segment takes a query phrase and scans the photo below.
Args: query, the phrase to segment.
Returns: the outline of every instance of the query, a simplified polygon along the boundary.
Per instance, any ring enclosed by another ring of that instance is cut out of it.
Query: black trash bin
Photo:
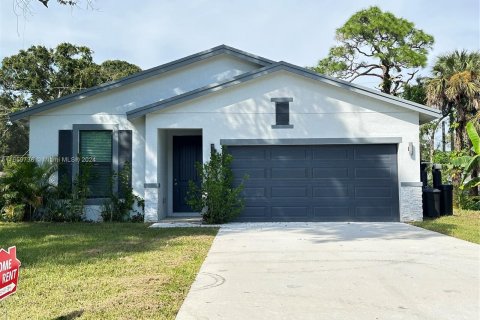
[[[441,164],[434,164],[432,167],[432,176],[433,188],[439,188],[442,183],[442,175],[441,171],[442,167]]]
[[[422,196],[423,200],[423,216],[429,218],[435,218],[440,216],[441,212],[440,204],[441,192],[439,189],[431,188],[423,188]]]
[[[442,215],[453,215],[453,185],[447,185],[441,185],[438,187],[441,192],[440,206],[440,210]]]

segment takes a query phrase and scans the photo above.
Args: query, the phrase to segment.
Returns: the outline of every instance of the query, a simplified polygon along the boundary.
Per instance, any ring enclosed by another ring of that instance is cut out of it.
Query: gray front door
[[[191,212],[192,210],[188,204],[186,198],[187,198],[189,181],[192,181],[198,184],[200,181],[195,166],[196,162],[202,162],[202,136],[173,136],[173,212]]]
[[[324,145],[322,146],[232,146],[228,149],[234,159],[232,167],[237,184],[244,175],[249,176],[245,184],[244,194],[246,201],[246,208],[237,220],[244,221],[399,221],[399,213],[397,169],[397,145]]]

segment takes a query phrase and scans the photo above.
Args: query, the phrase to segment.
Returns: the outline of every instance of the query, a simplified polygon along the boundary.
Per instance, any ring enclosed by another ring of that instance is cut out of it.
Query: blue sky
[[[69,42],[90,47],[95,51],[94,58],[97,63],[109,59],[122,59],[136,64],[145,69],[221,44],[225,44],[275,60],[282,60],[303,66],[315,65],[318,60],[326,55],[330,47],[335,44],[334,33],[351,15],[360,9],[375,5],[413,22],[416,26],[435,37],[434,49],[429,56],[429,64],[433,62],[435,56],[456,49],[480,50],[480,0],[474,0],[325,0],[222,0],[198,0],[182,1],[151,0],[133,1],[103,0],[93,1],[93,8],[86,8],[84,1],[78,8],[61,7],[52,0],[49,9],[45,8],[36,0],[31,1],[31,15],[17,17],[13,10],[14,0],[0,0],[0,58],[14,54],[33,45],[42,45],[53,47],[62,42]]]

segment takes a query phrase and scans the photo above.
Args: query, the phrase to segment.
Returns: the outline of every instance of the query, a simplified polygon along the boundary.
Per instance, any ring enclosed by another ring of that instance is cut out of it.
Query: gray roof
[[[155,111],[160,111],[186,101],[193,99],[237,85],[278,71],[286,71],[338,87],[360,94],[415,111],[420,112],[420,121],[423,123],[441,117],[441,111],[387,94],[345,81],[316,73],[308,69],[281,61],[256,70],[243,74],[223,82],[212,84],[166,99],[126,112],[128,119],[134,119]]]
[[[68,103],[84,99],[91,96],[149,78],[165,72],[171,71],[189,64],[222,54],[227,54],[259,65],[264,66],[274,63],[274,61],[255,55],[225,45],[221,45],[168,63],[159,66],[136,73],[118,80],[109,82],[90,88],[56,99],[38,104],[32,107],[15,112],[9,115],[11,121],[17,121],[38,113],[49,110]]]

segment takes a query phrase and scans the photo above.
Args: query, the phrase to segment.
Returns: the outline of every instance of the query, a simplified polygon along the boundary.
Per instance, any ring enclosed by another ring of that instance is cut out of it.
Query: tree
[[[57,0],[58,3],[62,5],[68,5],[73,6],[77,4],[78,2],[78,0]],[[37,0],[40,2],[46,7],[48,8],[48,6],[49,0]]]
[[[413,23],[398,17],[389,12],[384,12],[379,8],[374,6],[355,13],[344,25],[336,30],[336,38],[339,44],[331,48],[327,57],[319,61],[317,66],[312,69],[318,72],[344,79],[351,82],[360,77],[375,77],[379,79],[381,92],[398,95],[409,81],[413,79],[420,67],[425,67],[427,62],[427,54],[434,42],[433,36],[426,34],[421,29],[416,29]]]
[[[62,6],[75,7],[84,2],[86,8],[94,8],[93,3],[94,0],[56,0],[52,1],[48,0],[13,0],[13,12],[17,17],[21,15],[25,18],[32,13],[32,2],[39,5],[42,5],[48,8],[50,3],[54,2]]]
[[[121,60],[107,60],[100,65],[101,76],[103,81],[112,81],[131,75],[142,70],[137,66]]]
[[[466,133],[466,125],[468,121],[478,117],[480,101],[480,52],[455,51],[438,57],[434,65],[432,72],[432,78],[428,79],[426,84],[427,100],[428,105],[441,109],[444,115],[450,115],[453,120],[451,124],[455,131],[455,136],[453,146],[456,151],[461,151],[462,149],[469,148],[469,142]]]
[[[109,81],[115,80],[142,70],[138,67],[125,61],[115,60],[108,60],[99,65],[93,61],[92,50],[84,46],[78,46],[67,43],[61,43],[54,49],[49,49],[43,46],[32,46],[26,50],[22,50],[17,54],[3,59],[0,69],[0,156],[14,154],[24,154],[28,147],[27,129],[20,123],[11,124],[8,120],[8,114],[23,108],[54,99]]]

